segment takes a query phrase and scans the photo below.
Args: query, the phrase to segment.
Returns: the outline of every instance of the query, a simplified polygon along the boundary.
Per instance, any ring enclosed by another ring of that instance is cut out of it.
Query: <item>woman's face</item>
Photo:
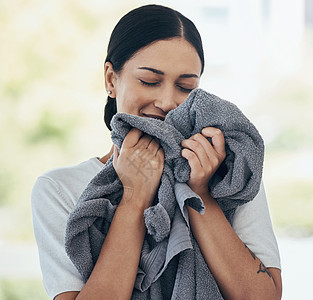
[[[194,47],[188,42],[181,38],[175,38],[168,40],[160,40],[140,50],[130,59],[125,63],[122,71],[118,74],[113,71],[111,63],[107,62],[105,66],[106,89],[112,91],[111,97],[116,98],[117,108],[117,112],[122,112],[145,117],[159,117],[163,120],[168,112],[184,102],[191,90],[198,87],[202,65],[198,54]]]

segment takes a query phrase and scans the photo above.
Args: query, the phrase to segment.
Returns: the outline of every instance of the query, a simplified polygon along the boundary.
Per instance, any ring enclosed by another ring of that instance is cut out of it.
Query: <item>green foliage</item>
[[[299,181],[281,183],[272,188],[269,194],[270,198],[274,200],[270,202],[271,208],[274,221],[277,226],[289,232],[304,232],[309,235],[313,235],[313,181]]]
[[[20,98],[21,96],[25,91],[26,85],[27,87],[26,81],[14,78],[15,79],[11,79],[5,83],[4,82],[3,91],[4,97],[15,100]]]
[[[7,169],[3,163],[2,166],[0,169],[0,206],[3,205],[7,204],[12,200],[11,197],[11,191],[14,187],[14,175],[8,170]]]
[[[24,49],[22,57],[23,61],[23,64],[26,69],[25,76],[29,81],[33,81],[40,78],[41,79],[47,74],[48,74],[52,67],[49,63],[49,60],[41,54],[36,51],[36,47],[34,47],[33,43],[37,41],[35,37],[34,39],[30,41],[28,45],[26,45],[25,49]]]
[[[302,149],[305,146],[313,146],[313,137],[309,131],[305,130],[299,125],[295,124],[287,126],[281,130],[272,142],[267,145],[267,150],[272,151],[294,151],[298,149]]]
[[[310,128],[312,128],[313,122],[312,118],[313,104],[313,93],[312,84],[307,82],[306,77],[300,72],[286,79],[279,85],[276,88],[267,98],[264,102],[264,108],[262,108],[263,113],[267,111],[270,113],[272,118],[278,126],[279,130],[273,140],[267,144],[267,151],[272,152],[288,151],[291,155],[297,150],[306,148],[313,149],[313,137]]]
[[[20,299],[27,300],[47,300],[49,299],[44,289],[41,281],[37,280],[14,280],[2,279],[0,282],[0,300],[22,300]]]
[[[281,105],[282,109],[287,106],[294,108],[302,108],[306,106],[310,105],[313,98],[311,87],[305,83],[299,82],[299,78],[292,78],[281,84],[280,88],[276,93],[272,95],[273,100],[275,100],[275,103]]]
[[[313,179],[310,171],[313,163],[311,154],[313,147],[313,138],[311,129],[313,125],[312,113],[313,109],[313,93],[312,84],[307,80],[306,71],[304,69],[281,82],[272,93],[266,97],[261,113],[268,111],[277,126],[274,132],[276,133],[274,139],[266,145],[266,157],[269,162],[268,167],[267,179],[268,185],[266,186],[270,206],[275,226],[281,230],[285,231],[289,234],[295,234],[299,235],[308,234],[313,234]]]
[[[96,16],[93,15],[85,9],[86,8],[81,7],[77,4],[78,5],[72,6],[71,12],[73,16],[76,20],[80,27],[84,30],[88,31],[92,31],[96,29],[99,25],[99,21]]]
[[[15,100],[19,100],[27,91],[33,84],[39,80],[43,80],[45,76],[52,74],[55,68],[49,60],[49,58],[42,54],[34,47],[34,43],[38,42],[35,37],[26,44],[21,52],[21,54],[17,61],[14,69],[7,74],[2,88],[4,97],[10,99]]]
[[[50,111],[44,111],[35,127],[26,135],[26,139],[29,144],[36,144],[43,143],[49,141],[53,141],[61,145],[65,145],[69,142],[71,134],[76,122],[74,120],[73,115],[66,119],[55,114]]]

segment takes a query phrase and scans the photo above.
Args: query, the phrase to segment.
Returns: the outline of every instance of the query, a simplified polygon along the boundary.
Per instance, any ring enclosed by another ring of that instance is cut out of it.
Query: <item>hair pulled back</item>
[[[113,65],[113,70],[118,73],[122,71],[124,64],[138,51],[142,48],[158,40],[164,40],[176,37],[181,37],[194,46],[200,58],[202,65],[201,74],[203,73],[204,65],[204,56],[201,37],[194,23],[177,11],[161,5],[145,5],[131,11],[121,18],[113,30],[109,42],[105,62],[109,62]],[[116,99],[108,96],[105,107],[104,116],[105,123],[109,130],[112,130],[110,124],[112,117],[117,113]]]

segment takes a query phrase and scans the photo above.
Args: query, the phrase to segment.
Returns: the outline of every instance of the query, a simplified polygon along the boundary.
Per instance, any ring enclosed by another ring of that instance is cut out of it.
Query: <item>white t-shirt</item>
[[[66,223],[68,216],[76,204],[81,194],[91,180],[105,165],[95,157],[74,166],[58,168],[49,171],[39,176],[33,188],[31,197],[34,231],[39,252],[40,263],[43,277],[43,282],[48,295],[52,299],[58,294],[69,291],[80,291],[84,285],[80,275],[71,261],[68,257],[65,251],[64,242]],[[263,183],[259,192],[253,201],[247,203],[237,208],[233,220],[233,228],[240,238],[247,246],[263,263],[267,267],[275,267],[281,269],[279,252],[270,217]]]

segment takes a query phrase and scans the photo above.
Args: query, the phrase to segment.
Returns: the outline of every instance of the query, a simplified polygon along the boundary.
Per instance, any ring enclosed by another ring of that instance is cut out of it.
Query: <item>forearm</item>
[[[215,200],[208,194],[200,195],[203,200],[206,207],[205,214],[201,215],[190,207],[188,207],[191,228],[206,261],[216,280],[225,299],[280,299],[280,289],[276,287],[275,282],[270,273],[264,266],[260,260],[244,245],[232,228]]]
[[[88,280],[76,299],[130,299],[135,281],[143,242],[145,234],[145,228],[143,210],[133,205],[131,201],[125,202],[124,195],[122,200],[116,211],[109,230],[102,247],[99,257],[92,273]]]

